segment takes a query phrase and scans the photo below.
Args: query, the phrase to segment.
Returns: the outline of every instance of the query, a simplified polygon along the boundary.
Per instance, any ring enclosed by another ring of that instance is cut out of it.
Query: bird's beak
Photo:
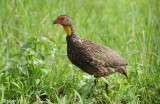
[[[59,21],[55,20],[54,19],[53,24],[57,24],[57,22]]]
[[[57,19],[53,21],[53,24],[60,24],[60,20],[59,22]]]

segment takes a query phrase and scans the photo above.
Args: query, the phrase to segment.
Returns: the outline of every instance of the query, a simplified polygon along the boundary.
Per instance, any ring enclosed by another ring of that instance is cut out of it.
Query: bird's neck
[[[67,36],[70,36],[75,33],[74,27],[71,25],[72,26],[66,25],[62,25],[67,34]]]

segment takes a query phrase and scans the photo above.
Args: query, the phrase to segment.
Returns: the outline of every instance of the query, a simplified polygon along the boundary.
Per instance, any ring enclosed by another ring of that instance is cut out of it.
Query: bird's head
[[[61,24],[64,28],[64,29],[66,32],[69,37],[72,33],[71,26],[72,26],[72,22],[70,18],[68,17],[70,16],[64,15],[60,15],[57,19],[53,21],[53,24]]]

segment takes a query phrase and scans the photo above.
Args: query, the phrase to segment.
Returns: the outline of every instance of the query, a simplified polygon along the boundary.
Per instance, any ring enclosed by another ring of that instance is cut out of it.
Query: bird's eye
[[[63,16],[62,19],[63,20],[64,20]]]

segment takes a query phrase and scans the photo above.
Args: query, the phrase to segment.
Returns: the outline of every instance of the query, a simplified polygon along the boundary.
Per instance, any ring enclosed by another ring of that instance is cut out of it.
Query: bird
[[[94,76],[96,78],[103,77],[107,80],[108,80],[108,76],[115,73],[116,72],[118,72],[124,75],[128,78],[126,67],[128,65],[125,59],[120,55],[119,54],[108,47],[91,41],[86,39],[80,38],[78,34],[75,31],[71,18],[67,15],[59,15],[53,22],[53,24],[58,24],[62,25],[67,34],[66,38],[67,44],[67,55],[72,64],[73,64],[78,67],[85,72],[89,74]],[[106,84],[106,92],[108,96],[108,84]],[[96,85],[96,79],[94,82],[95,82]]]

